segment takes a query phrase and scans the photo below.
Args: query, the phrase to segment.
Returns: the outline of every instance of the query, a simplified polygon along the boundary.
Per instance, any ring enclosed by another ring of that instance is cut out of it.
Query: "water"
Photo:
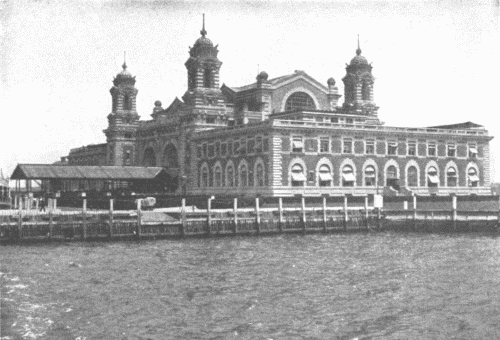
[[[2,339],[317,339],[500,339],[500,238],[474,234],[451,235],[371,233],[371,234],[250,237],[149,241],[142,242],[45,244],[24,246],[1,246],[2,315]]]

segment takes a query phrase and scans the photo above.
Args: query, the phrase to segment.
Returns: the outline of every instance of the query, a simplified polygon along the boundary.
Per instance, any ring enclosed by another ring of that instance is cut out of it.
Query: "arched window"
[[[291,184],[296,187],[299,186],[304,186],[306,179],[303,168],[300,164],[296,164],[292,166],[291,171]]]
[[[365,168],[365,186],[375,186],[376,184],[376,172],[374,167],[370,165]]]
[[[209,68],[205,68],[204,73],[204,87],[207,88],[211,88],[213,83],[212,70]]]
[[[239,186],[244,187],[246,187],[248,184],[248,176],[247,167],[245,164],[241,164],[239,168]]]
[[[112,110],[113,112],[116,111],[117,107],[117,99],[118,99],[116,95],[113,95],[112,100]]]
[[[264,180],[264,168],[262,164],[260,163],[259,162],[256,166],[255,182],[255,186],[257,186],[261,187],[265,185]]]
[[[152,167],[156,166],[156,159],[154,151],[152,148],[147,148],[144,153],[143,164],[148,167]]]
[[[215,187],[221,187],[222,185],[222,176],[221,169],[219,165],[217,165],[214,170],[214,183]]]
[[[355,175],[353,169],[351,165],[345,165],[342,170],[342,186],[347,187],[353,187],[355,184]]]
[[[448,169],[446,174],[447,178],[447,186],[450,187],[456,187],[457,185],[457,172],[455,168],[451,167],[449,168]]]
[[[189,69],[188,74],[188,88],[191,90],[195,88],[196,86],[196,78],[197,70],[195,69]]]
[[[164,166],[168,168],[178,168],[179,166],[177,149],[176,148],[173,144],[168,144],[164,150],[163,159]]]
[[[232,165],[230,165],[227,169],[226,182],[226,186],[230,187],[234,187],[235,186],[234,181],[234,169]]]
[[[428,168],[427,175],[427,183],[428,187],[437,187],[439,184],[439,179],[437,169],[433,166],[432,166]]]
[[[397,174],[397,170],[395,166],[393,165],[392,165],[388,167],[386,171],[386,185],[396,190],[399,190],[399,180]]]
[[[479,181],[479,179],[477,171],[475,168],[469,168],[468,173],[468,186],[471,187],[478,187]]]
[[[418,187],[418,172],[416,167],[414,166],[410,166],[407,171],[407,182],[408,180],[407,186],[410,187]]]
[[[332,185],[333,180],[329,166],[325,164],[324,164],[320,166],[318,175],[319,177],[319,186],[323,187],[327,187]]]
[[[308,109],[312,110],[316,109],[316,107],[314,101],[311,96],[304,92],[296,92],[291,95],[287,99],[285,107],[285,111],[302,110],[306,110]]]
[[[362,85],[362,100],[370,100],[370,88],[368,83],[367,82],[363,82]]]
[[[131,108],[131,101],[129,95],[124,95],[123,98],[123,110],[130,110]]]
[[[201,187],[207,187],[208,185],[208,176],[209,178],[208,168],[209,167],[205,166],[202,168],[201,175]]]

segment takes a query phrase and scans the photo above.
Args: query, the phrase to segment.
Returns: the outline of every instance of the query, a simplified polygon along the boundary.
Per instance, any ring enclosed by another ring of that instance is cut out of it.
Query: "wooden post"
[[[327,213],[326,209],[327,205],[327,197],[325,196],[323,196],[323,229],[326,234],[327,230]]]
[[[500,195],[499,195],[498,210],[499,208],[498,212],[498,216],[497,220],[498,218],[497,225],[497,229],[500,230]]]
[[[109,238],[112,239],[113,237],[113,233],[114,215],[114,199],[112,198],[110,198],[109,203]]]
[[[306,213],[305,202],[305,198],[303,195],[301,198],[301,202],[302,220],[302,228],[304,235],[306,232]]]
[[[256,222],[256,229],[257,233],[260,233],[260,212],[259,201],[259,197],[256,197],[255,200],[255,204]]]
[[[137,199],[137,226],[136,235],[137,239],[140,239],[141,235],[142,214],[141,209],[141,199]]]
[[[82,212],[82,221],[83,235],[82,233],[83,240],[86,240],[87,238],[87,231],[86,214],[86,200],[84,197],[83,201]]]
[[[35,201],[35,208],[37,212],[39,209],[39,198],[36,198]]]
[[[413,227],[414,231],[416,230],[417,220],[417,197],[415,194],[413,197]]]
[[[53,209],[56,210],[57,208],[57,198],[54,198],[53,201]]]
[[[22,205],[20,201],[18,205],[19,209],[19,213],[18,228],[18,238],[19,240],[22,239],[22,221],[23,217],[22,210]]]
[[[457,197],[456,195],[452,195],[452,212],[451,217],[454,231],[458,230],[457,229]]]
[[[49,239],[52,239],[53,237],[53,216],[52,211],[49,210],[48,215],[49,213]]]
[[[377,229],[380,230],[381,228],[381,208],[378,207],[377,210]]]
[[[348,214],[348,199],[347,195],[344,195],[344,206],[343,213],[344,211],[343,222],[343,226],[345,232],[347,230]]]
[[[279,219],[279,225],[278,223],[279,231],[281,234],[283,231],[283,212],[282,201],[282,197],[279,197],[278,200]]]
[[[234,222],[234,229],[233,231],[235,235],[237,233],[238,219],[238,198],[235,197],[233,203]]]
[[[207,235],[210,235],[211,233],[211,221],[212,223],[211,216],[211,205],[212,197],[210,197],[209,199],[208,197],[207,208]]]
[[[181,236],[184,237],[185,235],[186,224],[187,220],[186,215],[186,198],[182,198],[181,205]]]
[[[366,195],[365,198],[365,207],[364,205],[365,211],[365,226],[368,231],[369,228],[369,212],[368,210],[369,206],[369,202],[368,195]]]

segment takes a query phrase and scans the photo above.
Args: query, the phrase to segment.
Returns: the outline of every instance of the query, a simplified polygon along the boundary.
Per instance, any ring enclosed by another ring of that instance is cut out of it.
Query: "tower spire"
[[[202,30],[200,32],[203,37],[206,37],[204,36],[208,33],[207,32],[205,29],[205,15],[203,12],[203,23]]]
[[[356,52],[357,55],[360,55],[362,51],[361,52],[359,38],[359,33],[358,35],[358,46]]]
[[[124,51],[124,62],[122,66],[123,69],[125,70],[127,68],[126,61],[126,51]]]

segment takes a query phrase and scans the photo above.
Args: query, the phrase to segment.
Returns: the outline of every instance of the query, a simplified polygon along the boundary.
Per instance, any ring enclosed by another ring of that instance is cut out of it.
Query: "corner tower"
[[[364,56],[361,55],[361,51],[359,43],[359,35],[358,37],[358,47],[356,50],[356,55],[346,67],[346,74],[342,80],[344,84],[345,101],[343,107],[348,113],[355,114],[359,114],[376,116],[378,108],[374,103],[373,88],[374,81],[375,79],[372,74],[372,67]]]
[[[127,69],[125,61],[122,67],[122,71],[117,74],[113,81],[114,86],[109,90],[112,98],[112,111],[108,116],[108,128],[104,130],[107,140],[107,164],[112,165],[121,166],[134,165],[136,131],[139,124],[139,116],[136,110],[136,98],[138,91],[135,87],[136,80]]]
[[[223,105],[223,98],[222,93],[219,87],[219,72],[222,62],[217,58],[218,52],[218,45],[214,46],[211,40],[206,37],[207,33],[205,29],[205,18],[203,13],[203,24],[201,32],[200,30],[201,37],[197,39],[194,45],[189,51],[190,56],[185,65],[187,69],[188,83],[188,88],[183,97],[184,102],[189,105],[196,106],[219,106]]]

